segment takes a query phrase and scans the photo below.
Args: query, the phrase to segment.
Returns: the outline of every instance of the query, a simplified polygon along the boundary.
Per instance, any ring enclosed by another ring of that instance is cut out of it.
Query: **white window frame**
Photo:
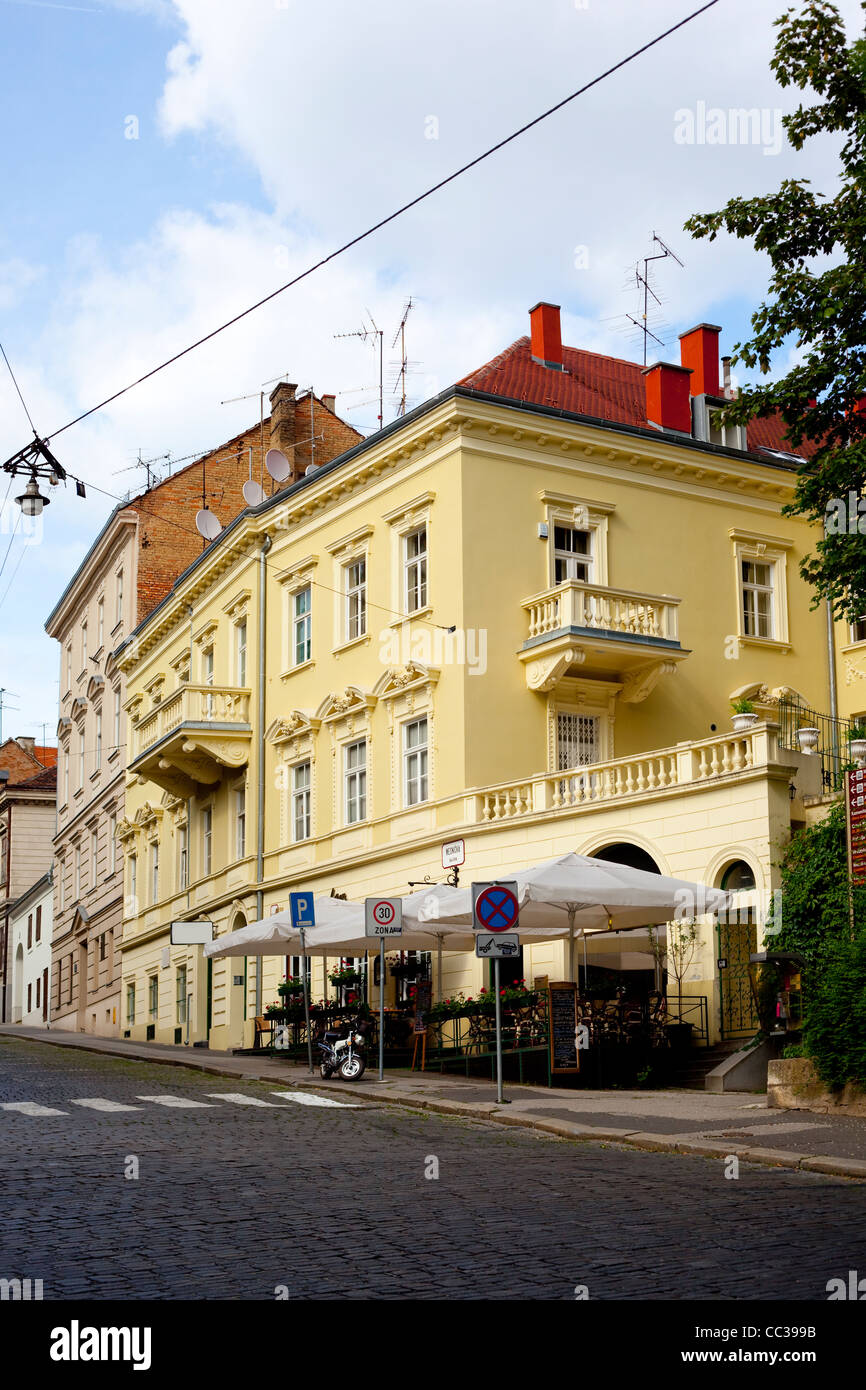
[[[356,739],[343,745],[343,800],[344,822],[347,826],[362,823],[368,819],[367,776],[367,739]],[[350,767],[350,755],[359,749],[363,749],[363,760]]]
[[[87,627],[88,627],[86,619],[81,625],[82,662],[82,671],[85,671],[87,666]]]
[[[209,806],[202,808],[202,877],[208,877],[212,873],[213,857],[213,808]]]
[[[242,860],[246,854],[246,787],[234,788],[235,830],[235,852],[237,860]]]
[[[158,974],[152,974],[148,976],[148,1016],[151,1022],[158,1020],[159,1004],[159,979]]]
[[[96,888],[98,880],[98,830],[94,827],[90,832],[90,882],[91,888]]]
[[[96,770],[100,770],[102,763],[102,712],[100,707],[95,713],[95,766]]]
[[[176,1021],[178,1026],[186,1025],[188,1012],[188,972],[186,962],[176,967],[175,984],[176,1012]]]
[[[86,751],[85,746],[85,730],[83,724],[79,730],[79,771],[78,790],[82,789],[85,781],[86,762],[85,755]]]
[[[82,864],[82,854],[80,841],[75,843],[73,854],[73,863],[74,875],[73,879],[74,893],[74,901],[79,901],[81,896]]]
[[[116,842],[117,816],[116,812],[112,811],[108,815],[109,870],[112,876],[116,871],[117,865]]]
[[[235,669],[236,685],[242,688],[246,687],[247,637],[247,620],[244,616],[235,625]]]
[[[178,826],[178,885],[181,892],[189,887],[189,836],[188,827],[185,823]]]
[[[100,597],[97,604],[97,650],[101,650],[104,644],[104,598]]]
[[[366,552],[346,561],[343,565],[344,623],[343,638],[345,643],[353,642],[365,636],[367,631],[367,557]],[[355,570],[363,570],[363,577],[353,582],[352,574]]]
[[[137,904],[137,853],[133,852],[128,856],[129,874],[128,880],[129,886],[129,897],[133,910],[137,914],[138,909]]]
[[[290,593],[290,599],[292,616],[291,625],[291,666],[301,666],[312,659],[312,585],[308,584]],[[299,612],[299,603],[306,597],[307,607]],[[303,653],[299,656],[299,650]]]
[[[405,722],[402,727],[402,765],[403,803],[406,808],[421,805],[429,800],[429,717],[424,715]],[[424,741],[413,746],[409,744],[410,731],[417,729],[424,725]]]
[[[121,743],[121,724],[122,702],[121,690],[119,686],[114,689],[114,726],[115,748],[119,750]]]
[[[121,567],[116,573],[116,582],[115,627],[121,623],[123,618],[123,602],[124,594],[123,590],[124,582],[124,571]]]
[[[556,520],[552,529],[554,578],[554,584],[558,585],[573,580],[583,583],[592,584],[594,579],[594,533],[591,527],[578,527]],[[587,552],[558,548],[556,541],[557,531],[563,531],[570,536],[587,536]],[[564,564],[566,571],[563,575],[557,576],[557,567],[560,562]]]
[[[159,901],[159,843],[158,839],[153,839],[150,844],[150,905],[156,905]]]
[[[586,532],[590,536],[588,553],[583,562],[588,564],[588,574],[585,583],[600,587],[609,585],[608,544],[609,519],[615,510],[615,505],[607,502],[544,490],[538,495],[544,507],[547,532],[546,550],[548,587],[556,587],[564,581],[556,579],[556,526],[564,527],[569,530]],[[575,567],[582,557],[574,553]]]
[[[728,532],[732,539],[735,574],[735,589],[737,608],[737,633],[741,643],[780,648],[789,646],[787,591],[787,555],[794,545],[792,541],[732,528]],[[771,635],[761,636],[746,631],[745,612],[745,593],[753,589],[743,581],[742,566],[744,562],[769,565],[771,574],[771,585],[766,588],[770,595]]]
[[[136,986],[134,981],[128,981],[126,989],[126,1002],[127,1022],[129,1026],[134,1026],[135,1022]]]
[[[426,521],[405,533],[402,538],[403,564],[403,605],[405,613],[410,616],[426,610],[429,605],[429,534]],[[415,555],[410,554],[411,544],[423,535],[423,546]]]
[[[298,843],[311,838],[312,825],[311,810],[312,776],[312,764],[310,759],[291,766],[291,826],[293,843]],[[300,777],[305,773],[303,782]],[[303,833],[299,833],[299,825]]]

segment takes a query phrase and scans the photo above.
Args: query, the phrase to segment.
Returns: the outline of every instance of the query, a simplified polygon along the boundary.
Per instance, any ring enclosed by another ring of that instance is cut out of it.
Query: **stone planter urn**
[[[732,715],[732,725],[734,732],[741,733],[747,731],[756,725],[759,721],[760,716],[756,713],[736,713]]]
[[[813,755],[817,747],[819,736],[819,730],[816,728],[807,727],[801,728],[797,731],[797,737],[800,749],[804,753]]]
[[[850,755],[856,762],[862,766],[866,760],[866,739],[853,739],[849,740]]]

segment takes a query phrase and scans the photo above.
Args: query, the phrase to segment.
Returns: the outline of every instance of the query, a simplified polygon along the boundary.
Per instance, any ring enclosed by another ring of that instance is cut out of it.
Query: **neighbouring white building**
[[[53,871],[49,870],[18,899],[10,913],[11,981],[11,1022],[35,1026],[50,1023],[50,979],[52,951],[53,893]]]

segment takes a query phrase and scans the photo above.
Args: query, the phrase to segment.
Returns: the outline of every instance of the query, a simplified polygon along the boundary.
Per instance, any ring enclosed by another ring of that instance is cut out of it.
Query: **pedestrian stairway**
[[[199,1110],[208,1109],[218,1112],[227,1105],[257,1108],[290,1109],[293,1104],[309,1107],[330,1108],[362,1108],[357,1104],[318,1095],[311,1092],[275,1091],[269,1093],[280,1099],[272,1101],[244,1093],[219,1092],[209,1093],[206,1101],[171,1094],[141,1095],[134,1098],[144,1104],[133,1104],[100,1097],[89,1097],[65,1100],[58,1105],[109,1114],[135,1112],[144,1113],[151,1105],[168,1109]],[[34,1118],[70,1116],[74,1111],[27,1100],[0,1103],[0,1110]]]
[[[695,1048],[684,1055],[680,1063],[665,1081],[665,1087],[670,1088],[704,1090],[707,1075],[744,1045],[741,1040],[731,1040],[714,1045],[709,1048]]]

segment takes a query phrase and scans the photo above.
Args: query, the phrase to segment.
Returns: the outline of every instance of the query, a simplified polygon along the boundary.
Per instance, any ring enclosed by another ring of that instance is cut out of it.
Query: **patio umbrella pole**
[[[575,940],[574,931],[575,909],[570,906],[568,910],[569,928],[569,980],[575,980]]]
[[[442,1000],[442,933],[437,934],[437,1002]]]
[[[302,976],[308,1059],[310,1074],[314,1074],[310,1023],[309,998],[306,964],[305,933],[303,928],[299,928],[302,965]]]

